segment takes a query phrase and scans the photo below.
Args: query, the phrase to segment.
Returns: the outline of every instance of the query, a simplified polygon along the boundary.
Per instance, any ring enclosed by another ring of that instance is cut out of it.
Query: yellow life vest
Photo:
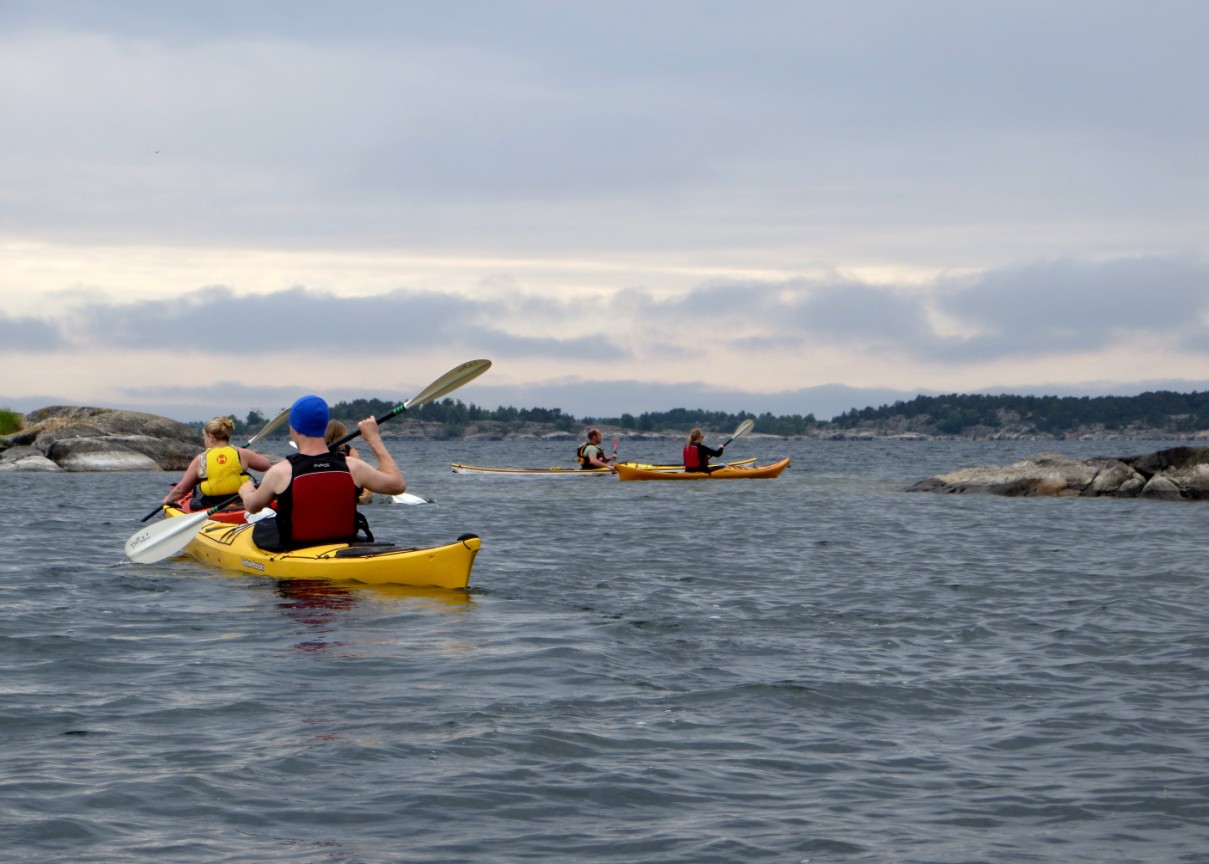
[[[243,471],[238,450],[234,446],[229,445],[221,447],[208,449],[202,454],[199,469],[199,489],[204,496],[234,495],[242,484],[251,478]]]

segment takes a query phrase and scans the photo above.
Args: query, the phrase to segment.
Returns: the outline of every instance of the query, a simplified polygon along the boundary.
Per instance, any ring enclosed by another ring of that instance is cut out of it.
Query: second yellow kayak
[[[620,480],[722,480],[745,479],[772,479],[780,475],[790,464],[790,459],[786,458],[777,462],[763,466],[729,465],[707,472],[670,471],[650,470],[621,464],[617,465],[617,473]]]

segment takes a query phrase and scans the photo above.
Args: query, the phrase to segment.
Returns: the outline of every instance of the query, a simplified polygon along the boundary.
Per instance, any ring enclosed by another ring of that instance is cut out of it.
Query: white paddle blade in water
[[[427,499],[415,494],[405,492],[391,496],[391,500],[395,503],[410,505],[418,505],[434,503],[431,499]]]
[[[208,511],[195,514],[168,519],[153,524],[131,536],[127,541],[124,548],[127,558],[134,563],[154,563],[172,556],[183,550],[191,541],[208,517]]]

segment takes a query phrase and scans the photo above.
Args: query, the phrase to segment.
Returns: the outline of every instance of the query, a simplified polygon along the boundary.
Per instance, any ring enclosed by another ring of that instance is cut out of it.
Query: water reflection
[[[417,600],[439,611],[458,611],[473,604],[469,591],[384,584],[370,584],[351,582],[335,582],[327,580],[293,579],[289,580],[274,580],[274,591],[285,600],[279,606],[293,613],[316,614],[316,623],[323,623],[332,617],[329,613],[348,609],[362,601],[384,601]]]
[[[370,585],[359,583],[337,583],[325,580],[296,580],[274,580],[273,586],[275,593],[283,600],[277,604],[291,619],[304,627],[309,637],[295,646],[301,651],[319,651],[331,647],[339,647],[345,643],[327,640],[324,635],[335,629],[341,617],[362,603],[398,603],[402,601],[417,601],[419,605],[438,612],[463,611],[473,603],[468,592],[444,589],[388,585]]]

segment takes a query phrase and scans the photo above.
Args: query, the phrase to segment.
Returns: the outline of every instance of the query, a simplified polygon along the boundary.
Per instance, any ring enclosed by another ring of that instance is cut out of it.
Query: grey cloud
[[[932,337],[922,302],[916,298],[900,295],[883,287],[850,280],[795,280],[778,282],[716,282],[699,288],[665,306],[679,317],[699,321],[722,316],[757,322],[763,331],[758,337],[743,337],[736,343],[753,347],[770,346],[787,347],[796,343],[816,342],[891,347],[916,344]]]
[[[11,316],[0,311],[0,353],[11,352],[50,352],[63,349],[67,344],[62,332],[60,324],[45,319],[26,316]]]
[[[1039,353],[1062,354],[1108,347],[1131,335],[1154,334],[1169,340],[1174,346],[1204,344],[1209,328],[1209,264],[1191,259],[1147,257],[1104,261],[1056,260],[991,270],[942,295],[939,306],[946,312],[984,332],[968,340],[939,346],[941,356],[964,359],[985,359]]]
[[[320,357],[327,355],[391,355],[403,348],[459,346],[476,350],[488,349],[514,357],[615,359],[625,354],[604,335],[561,338],[554,336],[532,337],[512,335],[489,323],[501,314],[505,306],[496,301],[478,301],[430,292],[397,292],[366,297],[340,297],[299,287],[267,294],[240,296],[219,285],[164,300],[118,305],[89,303],[75,317],[90,343],[130,349],[153,350],[189,346],[234,356],[263,355],[301,349]]]
[[[89,337],[99,343],[138,349],[160,349],[192,345],[216,352],[263,354],[302,348],[316,353],[330,351],[378,354],[394,352],[400,343],[443,344],[457,340],[459,304],[451,297],[433,294],[398,294],[361,298],[342,298],[298,288],[266,294],[238,296],[225,287],[216,286],[181,295],[174,299],[117,305],[89,304],[81,317]]]
[[[799,308],[796,320],[809,330],[811,337],[836,342],[859,342],[874,345],[898,346],[918,344],[932,338],[931,328],[926,320],[924,307],[917,298],[898,295],[881,287],[851,282],[831,286],[810,296]]]
[[[721,316],[742,316],[758,315],[777,311],[780,303],[776,295],[786,286],[766,282],[719,280],[698,287],[685,296],[668,304],[676,315],[706,319]]]
[[[562,339],[548,338],[519,337],[497,331],[491,332],[480,330],[474,343],[477,348],[498,355],[513,357],[545,357],[553,359],[576,360],[588,364],[603,361],[625,359],[630,353],[615,344],[606,336],[600,335]]]
[[[981,362],[1032,354],[1058,355],[1110,347],[1136,335],[1166,339],[1174,349],[1209,350],[1209,263],[1188,257],[1151,257],[1098,261],[1061,259],[987,270],[975,277],[939,280],[930,293],[840,279],[710,283],[672,301],[660,302],[641,292],[629,292],[625,305],[649,316],[664,316],[700,324],[723,315],[760,323],[760,334],[736,336],[731,345],[742,350],[778,352],[823,343],[914,357],[923,361]],[[940,313],[978,333],[969,337],[943,335],[934,328],[929,313],[932,302]]]

